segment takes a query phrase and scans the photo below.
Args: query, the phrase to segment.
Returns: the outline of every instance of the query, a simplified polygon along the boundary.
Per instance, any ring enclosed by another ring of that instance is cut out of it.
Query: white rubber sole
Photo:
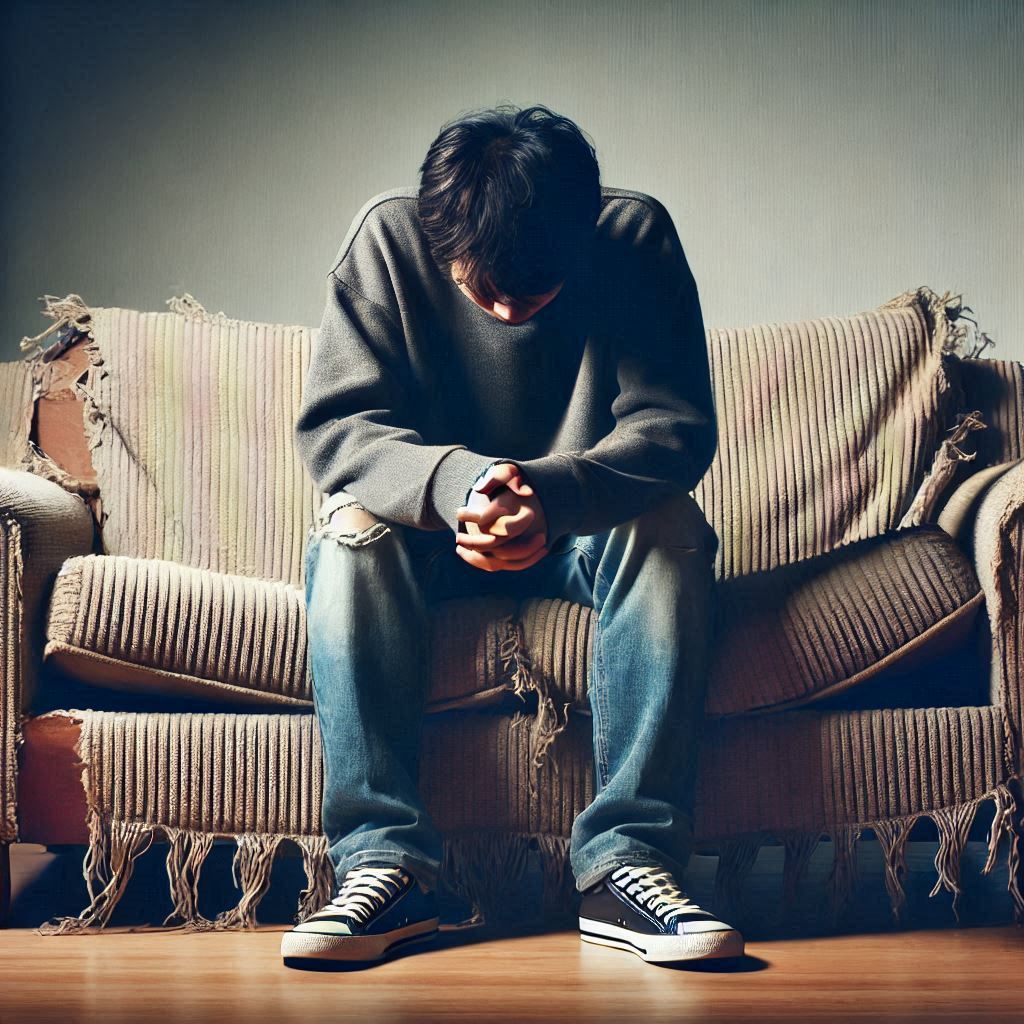
[[[738,931],[731,929],[698,932],[680,935],[640,935],[623,927],[579,917],[580,936],[583,941],[627,950],[650,962],[669,962],[715,958],[739,957],[744,955],[744,939]]]
[[[439,934],[439,918],[424,920],[390,932],[376,935],[338,935],[307,931],[290,931],[283,934],[281,942],[281,955],[283,959],[302,959],[328,961],[367,961],[380,959],[392,950],[430,939]]]

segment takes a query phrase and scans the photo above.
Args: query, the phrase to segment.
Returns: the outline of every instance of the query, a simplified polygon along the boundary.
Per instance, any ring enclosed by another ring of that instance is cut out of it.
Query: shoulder
[[[602,208],[597,227],[598,238],[640,250],[649,249],[656,255],[669,256],[673,250],[680,252],[682,248],[674,222],[665,205],[655,197],[644,192],[602,185]]]
[[[417,207],[418,187],[409,185],[381,191],[365,201],[354,215],[331,267],[331,273],[337,272],[341,264],[352,255],[354,251],[369,242],[378,251],[395,238],[404,239],[418,230]]]
[[[417,208],[418,188],[407,186],[379,192],[364,202],[353,218],[332,265],[329,275],[370,301],[386,309],[395,322],[400,322],[403,308],[430,282],[440,278],[442,272],[433,264],[426,238],[420,227]]]
[[[602,185],[602,207],[595,234],[593,273],[596,280],[603,282],[602,287],[633,295],[645,302],[658,301],[658,297],[679,288],[681,282],[692,283],[692,274],[674,222],[665,205],[656,197],[640,191]]]
[[[608,215],[627,218],[639,221],[666,221],[671,223],[671,218],[665,206],[656,197],[644,192],[606,185],[602,185],[602,217]]]

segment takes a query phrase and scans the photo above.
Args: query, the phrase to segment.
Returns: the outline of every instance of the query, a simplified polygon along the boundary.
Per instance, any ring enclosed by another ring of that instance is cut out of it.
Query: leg
[[[616,865],[658,862],[681,877],[688,863],[693,837],[693,806],[714,611],[714,560],[719,540],[694,499],[688,494],[659,504],[648,512],[601,535],[576,538],[576,552],[560,557],[562,595],[571,600],[585,599],[585,583],[589,580],[597,622],[588,686],[594,728],[595,798],[575,819],[571,836],[570,857],[578,891],[583,891]]]
[[[554,572],[544,579],[545,585],[563,587],[563,596],[574,601],[589,582],[597,622],[588,684],[594,731],[595,797],[576,817],[571,832],[570,861],[580,894],[579,927],[582,941],[622,949],[651,962],[669,962],[743,955],[743,935],[686,896],[682,883],[693,844],[695,785],[716,606],[714,562],[719,540],[693,498],[685,495],[667,501],[599,536],[574,538],[576,551],[552,552]]]
[[[411,870],[426,891],[437,888],[443,842],[418,793],[420,736],[426,695],[428,619],[417,571],[402,526],[376,521],[352,496],[340,490],[325,501],[308,536],[305,568],[308,644],[315,705],[324,758],[323,827],[339,884],[348,869],[372,861],[388,861]]]
[[[694,796],[699,742],[702,731],[714,605],[713,564],[718,538],[689,494],[663,503],[606,534],[595,567],[594,604],[598,619],[589,693],[594,725],[597,792],[593,801],[575,818],[570,855],[578,889],[582,891],[615,865],[659,862],[682,878],[692,849]]]
[[[696,501],[688,493],[661,503],[644,514],[603,534],[563,538],[547,556],[525,571],[491,574],[501,590],[519,597],[560,597],[592,607],[598,613],[588,685],[594,736],[595,798],[574,820],[569,855],[578,890],[582,892],[616,865],[657,862],[681,876],[688,862],[693,838],[693,811],[699,740],[702,733],[715,595],[713,565],[719,541]]]

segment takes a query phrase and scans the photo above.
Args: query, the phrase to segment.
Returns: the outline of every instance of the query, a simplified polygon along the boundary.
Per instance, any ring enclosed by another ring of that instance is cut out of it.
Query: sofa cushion
[[[90,554],[66,559],[56,578],[49,608],[44,658],[73,678],[113,689],[236,704],[312,707],[312,687],[308,676],[304,591],[288,583],[195,569],[173,561]],[[473,599],[446,601],[431,608],[432,657],[427,711],[504,703],[523,705],[511,700],[516,667],[508,647],[514,632],[515,599],[495,597],[483,602]]]
[[[892,670],[905,671],[963,643],[984,598],[975,572],[959,546],[935,525],[926,524],[850,544],[824,555],[771,571],[717,583],[718,625],[714,642],[706,708],[712,717],[786,708],[826,698]],[[308,670],[303,590],[289,584],[198,570],[173,562],[104,555],[67,558],[57,578],[50,606],[45,657],[74,678],[116,689],[237,704],[312,707],[312,690]],[[566,707],[589,711],[588,678],[596,616],[591,608],[561,599],[529,598],[519,604],[512,597],[492,596],[442,601],[431,606],[431,657],[427,687],[427,712],[498,705],[521,707],[532,690],[543,703],[546,728],[556,730]]]
[[[50,602],[44,658],[73,677],[111,688],[231,702],[307,706],[311,703],[307,680],[303,591],[288,583],[195,569],[174,561],[94,554],[66,559],[57,575]]]
[[[966,642],[984,599],[975,571],[961,548],[936,525],[925,524],[843,546],[830,553],[767,572],[717,582],[717,620],[705,709],[709,717],[726,717],[841,700],[845,707],[875,707],[881,699],[891,706],[933,706],[935,698],[954,701],[967,673],[953,674],[925,694],[917,677],[926,673],[928,663],[954,650],[974,654]],[[596,617],[592,610],[560,599],[529,599],[519,609],[525,660],[540,692],[558,708],[589,709],[588,676]],[[973,700],[977,695],[964,691],[963,698]]]
[[[984,599],[977,575],[962,549],[938,526],[928,523],[842,546],[834,551],[773,570],[720,582],[717,593],[719,598],[715,651],[708,687],[707,712],[713,716],[790,708],[827,698],[889,670],[904,672],[964,643]]]
[[[982,500],[988,488],[1010,470],[1020,463],[1022,459],[1015,459],[982,468],[967,477],[949,495],[937,512],[935,522],[948,534],[966,547],[970,545],[970,531]]]

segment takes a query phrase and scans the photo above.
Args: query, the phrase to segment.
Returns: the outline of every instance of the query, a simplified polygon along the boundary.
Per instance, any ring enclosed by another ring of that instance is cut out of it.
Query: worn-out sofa
[[[188,929],[252,927],[279,849],[301,854],[308,884],[298,896],[296,920],[320,906],[334,882],[320,825],[321,749],[312,706],[304,623],[303,544],[326,495],[317,492],[292,446],[292,432],[315,329],[214,316],[186,292],[161,313],[88,306],[78,295],[46,296],[47,330],[23,340],[24,358],[0,364],[0,644],[0,866],[6,891],[9,843],[84,844],[88,906],[39,925],[44,934],[102,929],[131,880],[134,861],[155,843],[165,845],[173,911],[163,924]],[[1024,530],[1024,364],[988,357],[990,342],[958,297],[921,287],[861,313],[706,332],[721,440],[713,464],[694,494],[721,541],[716,557],[718,613],[697,794],[697,851],[719,854],[715,891],[724,903],[734,899],[762,843],[784,845],[783,891],[791,900],[819,841],[832,843],[831,903],[838,920],[851,900],[859,839],[872,832],[882,849],[894,920],[905,920],[905,845],[914,823],[932,821],[938,841],[934,895],[947,891],[957,911],[960,856],[984,805],[989,812],[987,872],[1005,854],[1014,917],[1024,920],[1021,874]],[[587,680],[594,610],[562,600],[493,598],[436,604],[420,777],[424,798],[446,837],[442,881],[485,915],[523,872],[528,853],[542,867],[544,906],[566,908],[575,892],[566,852],[572,820],[595,792]],[[210,920],[197,909],[201,868],[215,840],[237,843],[232,866],[239,898]]]

